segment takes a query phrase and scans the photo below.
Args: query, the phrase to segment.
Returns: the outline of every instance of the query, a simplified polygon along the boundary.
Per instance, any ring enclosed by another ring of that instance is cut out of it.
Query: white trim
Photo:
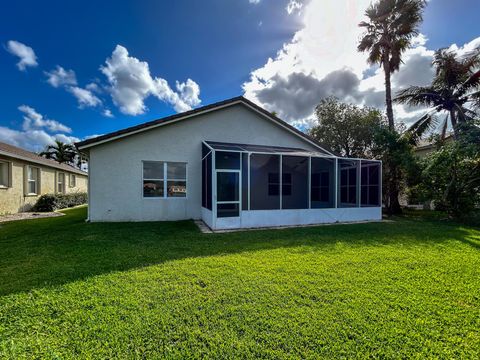
[[[155,200],[164,199],[186,200],[188,197],[188,162],[180,161],[149,160],[141,160],[142,164],[141,191],[141,195],[143,200]],[[157,178],[159,179],[149,178],[145,179],[143,175],[144,171],[144,163],[146,162],[163,163],[163,179]],[[144,196],[143,185],[144,181],[163,181],[163,196],[154,196],[148,197]],[[178,178],[174,179],[168,178],[168,168],[167,163],[179,163],[185,165],[185,178]],[[185,196],[168,196],[168,181],[185,181]]]
[[[329,155],[335,155],[308,138],[306,134],[304,136],[293,130],[264,113],[260,111],[241,99],[221,105],[216,106],[202,111],[196,112],[193,114],[182,116],[176,119],[158,123],[150,126],[128,132],[102,140],[78,147],[79,151],[85,149],[132,135],[170,124],[192,117],[198,116],[215,111],[239,104],[242,104],[269,120],[312,145]]]

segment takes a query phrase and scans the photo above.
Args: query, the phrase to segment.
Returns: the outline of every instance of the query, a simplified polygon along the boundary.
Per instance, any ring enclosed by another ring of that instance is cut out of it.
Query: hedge
[[[87,193],[83,192],[76,192],[78,193],[64,194],[46,194],[41,196],[31,210],[39,212],[50,212],[55,210],[62,209],[79,205],[86,204],[88,199]]]

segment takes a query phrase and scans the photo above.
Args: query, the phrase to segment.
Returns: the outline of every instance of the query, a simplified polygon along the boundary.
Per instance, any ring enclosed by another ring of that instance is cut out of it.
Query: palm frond
[[[441,127],[441,132],[440,136],[441,140],[445,140],[447,132],[448,125],[449,115],[446,115]]]
[[[393,101],[400,104],[405,104],[411,106],[418,106],[422,105],[431,107],[436,105],[441,98],[441,94],[440,94],[432,87],[411,86],[411,87],[398,91]]]
[[[407,133],[411,135],[412,142],[416,145],[420,139],[428,130],[432,130],[437,127],[438,123],[438,119],[431,113],[427,113],[424,115],[407,129]]]

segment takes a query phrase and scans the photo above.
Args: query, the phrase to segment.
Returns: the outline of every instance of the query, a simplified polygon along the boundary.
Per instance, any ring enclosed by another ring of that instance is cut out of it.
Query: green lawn
[[[402,218],[391,222],[216,234],[201,234],[192,222],[97,224],[85,224],[86,208],[68,210],[64,217],[0,224],[0,358],[272,358],[438,358],[480,358],[480,229],[431,218]]]

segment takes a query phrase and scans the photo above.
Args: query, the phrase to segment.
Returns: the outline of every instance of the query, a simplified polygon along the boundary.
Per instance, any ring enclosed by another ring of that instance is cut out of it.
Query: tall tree
[[[384,118],[378,109],[370,108],[361,108],[357,106],[340,102],[336,97],[330,97],[321,100],[315,111],[317,122],[309,131],[310,135],[320,142],[324,144],[333,151],[343,156],[352,157],[371,157],[375,131],[380,126],[385,123]]]
[[[359,26],[366,29],[358,46],[359,51],[369,53],[368,60],[370,64],[378,64],[383,67],[385,78],[386,104],[387,116],[390,129],[394,129],[395,125],[393,116],[391,86],[391,75],[398,70],[401,63],[401,57],[403,52],[410,47],[412,38],[419,34],[418,28],[422,20],[422,13],[426,4],[426,0],[379,0],[368,8],[364,15],[369,19],[360,23]]]
[[[445,113],[440,135],[444,139],[449,121],[454,131],[455,137],[458,137],[459,125],[475,118],[476,113],[472,110],[480,104],[480,48],[461,59],[455,52],[444,49],[441,49],[435,52],[433,63],[435,70],[435,76],[431,85],[423,87],[419,86],[412,86],[406,89],[399,91],[394,101],[412,106],[425,106],[431,109],[410,127],[409,131],[416,142],[427,130],[431,130],[439,125],[439,120],[435,115],[439,113]]]
[[[43,152],[38,155],[45,157],[45,158],[54,160],[61,163],[75,164],[75,159],[77,156],[77,152],[75,147],[71,144],[67,144],[57,140],[55,140],[55,145],[48,145]]]

